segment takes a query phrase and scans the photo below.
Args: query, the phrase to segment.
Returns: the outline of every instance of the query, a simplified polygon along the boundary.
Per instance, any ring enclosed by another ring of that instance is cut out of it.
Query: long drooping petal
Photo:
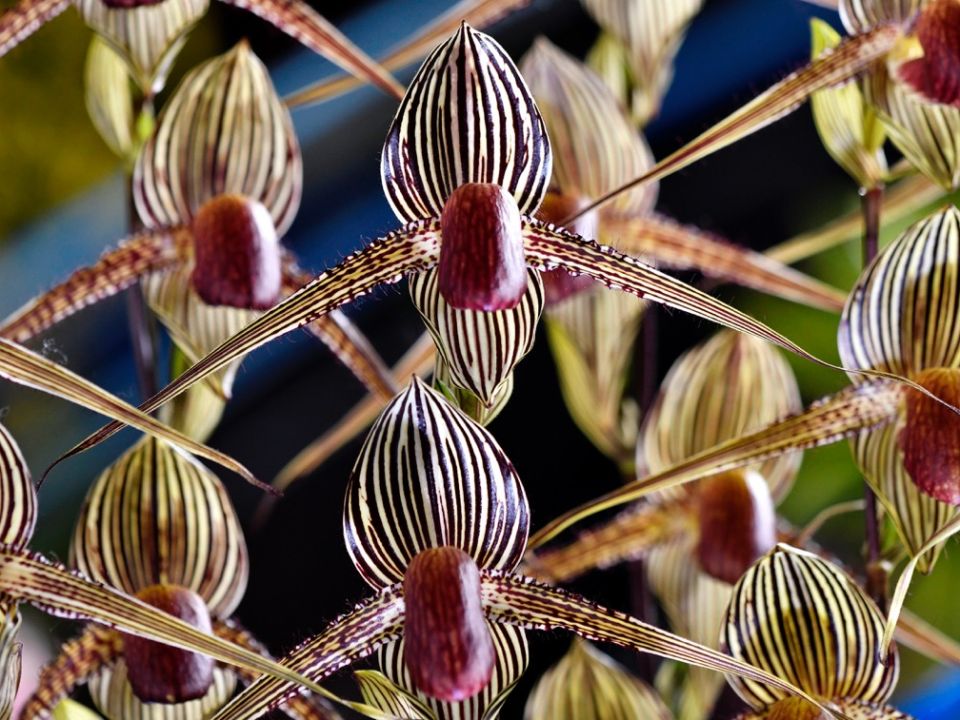
[[[695,666],[723,672],[776,688],[781,692],[802,697],[832,715],[829,709],[789,681],[760,668],[642,622],[628,615],[603,607],[574,594],[510,573],[484,571],[482,588],[485,611],[491,620],[538,630],[566,630],[592,641],[608,642],[640,652],[650,653]]]
[[[723,645],[734,657],[762,668],[818,697],[833,700],[845,699],[874,703],[884,703],[894,690],[900,665],[895,651],[889,659],[881,646],[884,616],[855,581],[833,565],[813,554],[781,544],[751,567],[735,586],[722,635]],[[760,710],[788,696],[781,689],[746,678],[730,678],[733,688],[753,708]]]
[[[123,644],[121,634],[90,623],[80,634],[62,645],[56,658],[44,667],[40,675],[37,689],[24,706],[20,716],[21,720],[44,720],[51,717],[54,710],[61,701],[70,696],[77,687],[87,682],[94,674],[122,656]]]
[[[681,224],[663,216],[652,215],[644,217],[605,217],[602,229],[602,239],[627,254],[655,261],[658,266],[681,270],[693,269],[710,278],[732,283],[829,311],[838,313],[843,307],[847,294],[764,255],[739,246],[695,227]]]
[[[423,550],[450,544],[467,553],[482,568],[513,569],[522,557],[529,529],[529,511],[526,494],[512,465],[490,433],[455,408],[416,377],[408,388],[387,406],[370,431],[353,470],[347,490],[344,514],[344,532],[348,552],[361,575],[372,587],[381,588],[403,580],[409,562]]]
[[[184,373],[163,391],[150,401],[151,412],[199,380],[227,366],[233,361],[260,346],[364,295],[381,285],[399,282],[407,273],[424,271],[436,265],[439,253],[439,221],[428,220],[411,224],[398,231],[376,241],[350,256],[333,269],[320,275],[311,283],[250,324]],[[67,453],[67,457],[92,447],[121,428],[120,423],[107,426]]]
[[[247,481],[266,489],[270,489],[254,477],[246,467],[227,455],[195,441],[163,424],[113,395],[57,364],[10,341],[0,339],[0,377],[15,383],[27,386],[64,399],[134,427],[144,432],[166,440],[197,455],[208,459],[243,476]]]
[[[605,204],[624,192],[642,184],[661,179],[731,144],[793,112],[815,91],[847,81],[861,73],[887,54],[902,35],[901,29],[894,25],[884,25],[868,33],[848,39],[834,50],[822,56],[778,83],[702,134],[659,162],[643,175],[609,192],[587,207],[580,210],[580,214]]]
[[[48,21],[56,17],[70,6],[70,0],[18,0],[17,4],[0,14],[0,58]]]
[[[227,3],[244,9],[264,19],[317,53],[328,59],[354,75],[380,88],[385,92],[399,99],[403,96],[404,88],[379,64],[371,58],[328,21],[303,0],[222,0]]]
[[[228,664],[248,668],[291,684],[295,687],[300,686],[340,702],[338,698],[297,672],[264,658],[260,655],[210,635],[164,612],[120,592],[91,581],[35,554],[0,548],[0,591],[17,601],[31,603],[42,610],[58,617],[90,620],[127,633],[209,656]]]
[[[148,227],[188,225],[203,205],[221,194],[236,194],[261,203],[269,212],[279,236],[287,232],[299,206],[302,188],[302,162],[298,143],[289,113],[279,100],[268,72],[244,40],[228,52],[206,62],[188,73],[162,111],[154,134],[141,151],[133,175],[134,200],[141,219]]]
[[[131,287],[142,275],[167,269],[186,260],[191,236],[184,228],[144,231],[121,243],[116,249],[106,251],[95,264],[77,270],[66,280],[30,302],[5,320],[0,328],[0,337],[23,343],[80,310]]]
[[[463,21],[476,28],[481,29],[513,11],[528,4],[531,0],[461,0],[421,30],[411,39],[393,50],[380,61],[381,66],[390,71],[398,70],[425,56],[454,32]],[[291,109],[306,104],[322,102],[358,87],[362,82],[354,76],[339,76],[313,84],[284,98],[286,103]]]
[[[530,538],[530,549],[538,547],[572,525],[599,512],[636,500],[649,494],[724,471],[756,463],[791,451],[815,447],[834,442],[865,429],[888,423],[895,419],[900,406],[903,391],[899,386],[885,382],[850,388],[812,406],[808,410],[755,432],[701,452],[653,476],[636,481],[577,508],[550,522]]]
[[[523,79],[507,53],[493,39],[463,24],[454,35],[432,52],[414,78],[389,129],[381,160],[381,174],[386,197],[397,217],[405,223],[440,216],[450,195],[466,183],[494,183],[514,197],[521,213],[534,213],[544,196],[551,171],[550,145],[539,111]]]
[[[402,637],[405,609],[400,586],[384,589],[371,599],[361,604],[352,612],[334,621],[320,634],[306,641],[281,661],[282,665],[319,681],[340,669],[368,656],[387,643]],[[272,708],[277,707],[299,690],[294,682],[268,677],[257,680],[214,716],[214,720],[247,720],[261,716]]]

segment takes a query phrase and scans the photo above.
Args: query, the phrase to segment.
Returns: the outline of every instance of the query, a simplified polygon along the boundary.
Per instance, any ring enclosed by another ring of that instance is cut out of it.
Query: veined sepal
[[[449,402],[482,426],[486,426],[496,418],[509,401],[512,395],[514,386],[514,376],[511,372],[500,385],[492,403],[489,407],[471,391],[458,386],[452,378],[449,366],[443,361],[442,357],[437,357],[435,364],[433,385]]]
[[[129,166],[133,164],[142,139],[138,135],[138,118],[134,118],[134,101],[131,85],[132,79],[127,63],[107,42],[95,34],[88,48],[84,71],[85,104],[92,123],[103,140],[112,152]]]
[[[348,484],[344,516],[344,533],[348,551],[363,579],[377,589],[401,581],[413,557],[425,550],[450,544],[465,552],[482,568],[514,569],[524,552],[529,526],[529,511],[525,492],[512,465],[491,434],[448,403],[443,397],[415,377],[408,388],[386,407],[369,432]]]
[[[20,549],[26,546],[31,539],[36,521],[37,507],[37,499],[29,469],[16,441],[7,429],[0,423],[0,544],[15,549]]]
[[[21,620],[16,604],[3,602],[0,606],[0,720],[10,720],[12,716],[14,703],[19,685],[21,673],[21,646],[17,639],[17,634]]]
[[[463,310],[452,307],[441,294],[438,271],[431,270],[411,277],[409,284],[410,296],[435,340],[439,353],[445,363],[451,384],[470,391],[488,408],[492,408],[501,398],[515,366],[532,348],[536,335],[536,329],[544,304],[543,284],[537,271],[524,269],[525,290],[518,305],[512,308],[494,311]]]

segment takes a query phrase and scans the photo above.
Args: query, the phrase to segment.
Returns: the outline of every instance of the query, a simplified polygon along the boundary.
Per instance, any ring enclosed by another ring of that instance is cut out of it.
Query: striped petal
[[[225,704],[234,693],[236,686],[236,673],[231,669],[216,667],[213,672],[213,682],[206,694],[198,699],[175,704],[155,703],[144,703],[135,695],[127,676],[127,668],[122,659],[89,679],[88,686],[93,703],[108,720],[203,720]]]
[[[553,160],[552,187],[567,196],[593,198],[645,172],[654,162],[650,150],[608,87],[584,64],[541,37],[523,58],[520,67],[541,112],[550,138]],[[657,185],[648,185],[620,196],[608,208],[615,213],[644,214],[652,210],[657,196]]]
[[[514,376],[512,371],[498,387],[489,406],[479,399],[473,392],[457,385],[448,366],[441,357],[436,359],[434,371],[434,387],[452,404],[482,426],[486,426],[496,418],[504,408],[511,398],[514,387]]]
[[[787,452],[822,446],[853,435],[864,429],[877,427],[895,421],[901,406],[903,389],[891,383],[883,382],[849,388],[833,396],[814,404],[804,412],[784,419],[747,435],[732,439],[687,458],[657,474],[635,481],[570,511],[551,521],[530,538],[529,547],[535,549],[576,523],[599,512],[712,475],[779,457]]]
[[[478,29],[494,23],[514,10],[529,4],[530,0],[461,0],[415,34],[413,38],[394,49],[380,61],[380,65],[390,71],[398,70],[422,58],[456,31],[463,21]],[[311,103],[323,102],[358,87],[362,82],[355,76],[340,76],[315,83],[285,98],[286,104],[292,108]]]
[[[483,571],[483,591],[485,608],[489,618],[497,622],[546,631],[563,630],[574,633],[588,640],[611,643],[639,652],[649,653],[688,664],[749,679],[754,682],[767,684],[780,692],[797,695],[824,709],[823,705],[794,685],[765,670],[642,622],[628,615],[603,607],[577,595],[510,573]]]
[[[84,627],[80,635],[63,643],[56,657],[41,670],[37,688],[25,704],[21,713],[21,720],[38,720],[56,715],[55,710],[80,686],[86,683],[98,673],[119,658],[123,651],[123,640],[120,634],[93,624]]]
[[[189,588],[201,597],[214,617],[228,617],[241,601],[247,584],[248,566],[246,546],[236,513],[222,484],[216,476],[193,459],[164,442],[147,437],[105,470],[93,485],[80,511],[71,546],[70,563],[87,576],[133,595],[151,586],[165,584]]]
[[[388,132],[380,165],[385,194],[398,219],[408,222],[440,216],[448,197],[464,183],[495,183],[514,197],[522,214],[533,213],[544,197],[551,170],[550,148],[543,122],[532,96],[510,58],[495,40],[463,23],[458,31],[431,53],[411,83]]]
[[[111,394],[68,370],[14,343],[0,339],[0,378],[39,390],[92,410],[154,436],[168,441],[199,456],[217,463],[239,474],[253,484],[266,488],[246,467],[230,457],[193,440],[161,423]]]
[[[348,552],[365,581],[377,589],[401,581],[411,560],[423,549],[452,545],[466,552],[482,568],[513,569],[524,552],[530,522],[526,495],[512,465],[490,433],[450,405],[437,393],[415,377],[409,387],[387,406],[371,430],[354,467],[347,491],[344,516],[344,532]]]
[[[111,8],[102,0],[72,0],[86,23],[109,43],[128,63],[132,76],[145,96],[151,97],[162,88],[173,61],[186,39],[186,34],[206,12],[209,6],[209,0],[165,0],[160,3],[132,8]]]
[[[635,88],[626,47],[613,35],[602,28],[595,42],[588,52],[584,60],[587,66],[599,76],[611,91],[621,106],[629,112],[632,121],[639,127],[643,127],[652,109],[647,103],[650,98],[646,97],[641,89]]]
[[[601,197],[581,212],[604,205],[625,191],[663,178],[739,140],[793,112],[814,92],[850,80],[871,67],[888,53],[902,36],[899,26],[885,25],[865,34],[847,39],[831,52],[823,55],[779,82],[736,111],[653,166],[649,171]]]
[[[623,467],[631,467],[639,425],[639,412],[634,401],[625,395],[629,372],[634,353],[634,348],[646,304],[627,294],[610,292],[605,288],[595,286],[549,306],[546,312],[546,329],[559,377],[561,393],[568,410],[580,429],[599,450]]]
[[[843,25],[850,34],[855,34],[867,32],[879,25],[887,23],[901,23],[910,20],[927,0],[838,0],[838,7]]]
[[[838,334],[839,350],[845,366],[857,369],[879,369],[900,374],[913,375],[926,369],[960,366],[960,310],[956,307],[960,285],[957,268],[960,261],[960,211],[949,205],[910,227],[883,251],[862,274],[843,313]]]
[[[264,19],[317,53],[359,78],[378,87],[390,95],[401,98],[405,89],[385,69],[372,59],[308,4],[300,0],[223,0],[228,4],[240,7]]]
[[[658,473],[708,449],[760,429],[802,409],[800,394],[793,371],[777,350],[757,339],[729,331],[721,331],[704,343],[688,351],[675,362],[661,386],[659,395],[646,417],[637,447],[637,467],[639,475]],[[799,468],[801,458],[799,453],[782,454],[754,467],[766,480],[775,499],[781,499],[787,494]]]
[[[882,148],[884,140],[884,130],[871,107],[866,103],[858,83],[853,82],[837,87],[820,90],[811,96],[811,108],[818,133],[825,148],[834,160],[863,188],[872,188],[880,185],[887,173],[887,164]],[[813,18],[811,25],[813,40],[812,57],[816,57],[840,44],[842,38],[827,22]]]
[[[392,715],[410,720],[437,720],[432,710],[412,694],[399,687],[378,671],[364,670],[355,672],[354,676],[362,695],[364,702]]]
[[[488,407],[492,407],[502,392],[517,364],[532,349],[538,322],[544,305],[544,293],[542,281],[536,271],[527,271],[527,288],[518,305],[509,309],[493,311],[462,310],[452,307],[444,298],[439,289],[439,274],[435,269],[411,277],[409,284],[410,296],[425,322],[435,341],[440,356],[444,361],[452,384],[470,391]]]
[[[638,123],[643,124],[657,114],[661,99],[673,77],[672,60],[681,42],[687,25],[700,10],[703,0],[583,0],[584,6],[602,28],[613,35],[624,45],[636,89],[634,107]]]
[[[431,712],[430,717],[439,720],[497,720],[503,705],[527,668],[529,658],[528,647],[525,631],[520,628],[497,624],[487,621],[496,654],[496,662],[490,682],[478,694],[459,702],[444,702],[436,700],[416,691],[404,658],[404,640],[393,642],[381,648],[378,654],[378,661],[386,677],[404,692],[410,694],[429,708]]]
[[[208,634],[178,619],[141,601],[87,579],[36,554],[0,548],[0,591],[18,602],[28,602],[43,611],[57,617],[91,620],[122,632],[212,657],[224,663],[250,669],[294,686],[301,686],[330,699],[343,702],[328,691],[297,672],[234,644]]]
[[[17,443],[5,426],[0,425],[0,544],[17,549],[26,546],[32,536],[36,520],[37,500],[29,469]]]
[[[812,554],[780,544],[750,569],[736,585],[724,625],[721,642],[733,657],[763,668],[819,698],[884,703],[893,691],[900,670],[896,650],[884,665],[880,663],[884,616],[857,583],[836,567]],[[743,678],[727,678],[737,692],[754,709],[761,710],[786,697],[784,691]]]
[[[609,657],[587,642],[576,640],[563,658],[542,676],[528,698],[524,716],[528,720],[551,718],[558,720],[634,720],[638,718],[649,720],[672,720],[672,715],[655,691]]]
[[[71,0],[18,0],[16,5],[0,13],[0,58],[32,34],[50,20],[57,16],[69,7]]]
[[[405,612],[401,589],[399,585],[384,590],[358,606],[351,612],[330,623],[325,631],[303,643],[281,661],[282,666],[291,668],[317,681],[374,653],[382,646],[397,640],[402,636]],[[256,718],[281,705],[299,691],[294,682],[267,677],[256,680],[214,716],[213,720],[249,720]],[[368,717],[386,717],[373,707],[350,705]]]
[[[289,113],[278,98],[267,70],[244,40],[228,52],[201,65],[187,75],[163,109],[155,131],[138,158],[133,177],[134,200],[141,219],[149,227],[189,224],[203,204],[222,194],[237,194],[259,202],[268,209],[280,237],[289,227],[298,208],[302,189],[302,167],[300,151]],[[164,0],[165,5],[176,0]]]
[[[868,101],[873,104],[892,142],[917,169],[932,181],[949,191],[960,187],[960,142],[957,138],[960,133],[960,108],[926,102],[918,98],[897,82],[893,81],[883,66],[877,66],[866,79],[864,89]]]
[[[15,604],[2,604],[0,608],[0,720],[10,720],[12,717],[14,701],[16,697],[21,675],[21,646],[16,639],[21,620]]]
[[[134,115],[134,101],[130,83],[131,79],[128,67],[121,56],[104,40],[98,36],[94,36],[88,49],[84,72],[84,89],[87,112],[96,130],[112,152],[127,163],[132,161],[138,148],[138,139]]]
[[[20,343],[24,343],[82,309],[114,295],[130,287],[145,274],[166,269],[181,263],[186,256],[191,238],[184,229],[163,229],[136,234],[122,243],[116,249],[106,251],[95,264],[77,270],[66,280],[28,303],[5,320],[0,327],[0,337]]]
[[[193,366],[146,404],[151,412],[199,381],[224,368],[254,349],[362,296],[379,286],[399,282],[406,274],[426,271],[436,265],[439,253],[439,222],[432,220],[411,224],[371,244],[347,258],[334,268],[318,276],[314,281],[267,312]],[[65,457],[82,452],[112,435],[123,426],[119,423],[111,423],[70,450]]]
[[[737,245],[715,235],[660,215],[649,215],[644,217],[605,217],[601,227],[601,239],[627,254],[650,259],[659,267],[681,270],[695,270],[710,278],[735,284],[832,312],[838,312],[843,308],[846,294],[768,257]]]

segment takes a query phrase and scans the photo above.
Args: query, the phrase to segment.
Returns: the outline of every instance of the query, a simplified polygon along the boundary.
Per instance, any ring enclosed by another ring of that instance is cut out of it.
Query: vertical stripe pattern
[[[385,646],[378,653],[379,663],[386,677],[404,691],[413,695],[430,708],[436,720],[496,720],[505,701],[526,669],[529,661],[529,652],[525,631],[520,628],[487,621],[496,654],[496,662],[490,682],[478,693],[461,702],[442,702],[417,692],[412,682],[403,657],[404,641],[400,640]]]
[[[594,199],[642,174],[652,166],[653,160],[648,146],[610,90],[597,75],[581,62],[543,38],[539,38],[521,61],[521,69],[541,112],[550,138],[553,157],[553,172],[551,186],[564,195]],[[612,202],[608,209],[620,213],[644,214],[652,210],[657,196],[657,184],[651,183],[625,193]]]
[[[15,603],[0,603],[0,720],[11,720],[14,701],[18,690],[21,673],[21,647],[16,638],[21,620]]]
[[[302,165],[300,151],[290,116],[278,97],[265,67],[243,40],[230,51],[203,64],[186,76],[161,113],[155,133],[143,148],[133,174],[134,199],[140,218],[149,227],[188,224],[204,203],[223,193],[241,194],[261,203],[269,210],[280,237],[287,231],[299,206],[302,187]]]
[[[755,338],[723,329],[704,343],[688,351],[671,367],[653,407],[645,419],[637,449],[637,469],[640,477],[677,465],[700,452],[763,427],[802,409],[798,386],[791,368],[775,348]],[[767,480],[776,501],[785,496],[799,468],[801,457],[799,453],[785,453],[754,467]]]
[[[866,32],[880,24],[889,22],[898,23],[909,20],[928,0],[839,0],[838,5],[841,20],[848,33],[855,34]]]
[[[162,88],[167,73],[189,30],[206,12],[209,6],[209,0],[165,0],[153,5],[131,8],[110,8],[101,0],[73,0],[84,21],[114,47],[129,65],[132,75],[144,94],[151,95]]]
[[[392,715],[409,720],[436,720],[433,711],[412,695],[396,685],[380,672],[371,670],[355,671],[354,676],[360,690],[364,702]]]
[[[722,634],[723,645],[732,656],[767,670],[817,697],[829,700],[846,699],[884,703],[893,691],[899,672],[899,660],[895,650],[885,666],[879,662],[884,616],[858,584],[836,567],[812,554],[780,544],[750,569],[735,586]],[[729,677],[729,681],[740,696],[755,709],[762,709],[787,696],[782,691],[744,679]]]
[[[423,318],[449,371],[449,378],[456,385],[472,392],[488,407],[493,406],[516,365],[532,348],[536,335],[536,327],[544,306],[544,289],[539,273],[535,270],[528,270],[527,290],[516,307],[510,309],[490,312],[457,309],[449,306],[438,290],[438,273],[435,269],[412,276],[409,281],[410,297]]]
[[[454,545],[470,555],[482,569],[514,569],[525,550],[529,527],[529,510],[525,491],[512,465],[491,434],[452,406],[415,376],[409,387],[396,397],[384,410],[369,433],[350,477],[345,504],[344,531],[348,552],[361,575],[372,587],[381,588],[402,580],[410,561],[423,549]]]
[[[81,509],[71,545],[71,564],[89,577],[132,594],[158,583],[186,587],[202,597],[215,618],[226,617],[236,608],[246,589],[248,566],[246,546],[238,520],[226,492],[217,477],[193,459],[161,441],[145,438],[107,469],[93,485]]]
[[[388,132],[381,161],[381,173],[386,197],[398,218],[404,222],[439,217],[449,194],[465,183],[495,183],[513,195],[522,214],[532,214],[542,201],[551,172],[551,153],[546,131],[532,95],[511,59],[494,39],[463,24],[454,35],[430,54],[411,83]]]
[[[6,545],[16,549],[26,546],[32,536],[36,518],[36,496],[28,466],[16,442],[10,433],[4,426],[0,424],[0,545]]]

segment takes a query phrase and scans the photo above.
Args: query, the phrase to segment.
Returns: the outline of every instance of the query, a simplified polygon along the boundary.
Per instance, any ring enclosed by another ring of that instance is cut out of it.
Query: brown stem
[[[866,541],[865,559],[866,571],[866,588],[868,593],[875,601],[883,612],[886,612],[888,599],[887,586],[887,573],[882,561],[880,548],[881,544],[877,496],[868,483],[864,481]],[[861,190],[864,230],[862,243],[863,266],[868,266],[878,254],[882,204],[884,191],[883,185]]]

